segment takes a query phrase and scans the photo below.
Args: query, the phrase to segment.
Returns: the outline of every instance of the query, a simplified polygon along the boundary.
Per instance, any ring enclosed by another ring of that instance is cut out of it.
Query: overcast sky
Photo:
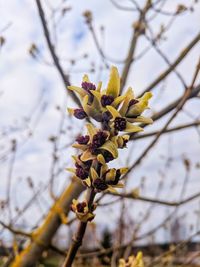
[[[28,188],[26,178],[31,176],[34,181],[35,189],[44,185],[48,181],[50,172],[52,147],[47,137],[57,134],[61,117],[55,107],[58,105],[62,107],[74,105],[66,94],[65,89],[59,76],[55,69],[31,58],[28,51],[32,43],[36,44],[46,61],[51,62],[39,19],[35,2],[28,0],[0,0],[0,34],[6,39],[5,45],[0,49],[0,157],[9,149],[11,139],[16,138],[19,146],[12,175],[11,190],[13,206],[23,207],[32,194],[30,188]],[[106,55],[117,60],[123,60],[126,56],[132,31],[132,25],[137,15],[133,12],[122,12],[115,8],[109,0],[89,0],[83,1],[77,0],[75,1],[66,1],[65,6],[73,8],[60,23],[57,34],[51,37],[58,42],[57,53],[64,59],[78,59],[88,53],[88,59],[79,59],[77,64],[72,67],[67,60],[62,61],[63,68],[71,74],[70,79],[73,84],[79,85],[83,74],[92,68],[90,63],[94,62],[96,68],[103,64],[98,54],[91,35],[86,26],[82,15],[85,10],[92,10],[94,23],[98,38],[104,49]],[[199,161],[200,149],[199,136],[194,128],[163,136],[155,148],[135,171],[130,176],[128,183],[128,190],[139,185],[142,177],[146,177],[145,189],[141,189],[141,195],[154,197],[161,177],[165,180],[164,186],[158,198],[169,200],[178,200],[185,175],[185,170],[182,160],[184,154],[192,160],[192,166],[189,184],[184,196],[189,196],[200,190],[199,169],[194,168]],[[161,45],[161,49],[166,53],[171,61],[177,57],[179,53],[195,36],[199,31],[200,4],[197,4],[194,12],[190,12],[177,18],[172,28],[167,34],[168,40]],[[137,62],[131,70],[126,84],[132,86],[138,94],[166,68],[166,63],[151,49],[143,60]],[[154,98],[151,102],[152,112],[158,111],[182,94],[182,86],[176,75],[172,74],[165,83],[157,87],[154,94]],[[189,85],[200,52],[200,48],[197,44],[188,56],[178,68],[185,80]],[[199,100],[190,100],[182,112],[171,125],[177,125],[183,122],[190,122],[195,117],[199,117]],[[112,207],[97,210],[96,222],[111,225],[118,219],[119,213],[113,211],[120,207],[116,205]],[[158,224],[174,208],[156,207],[152,211],[152,216],[148,223],[141,229],[141,233]],[[13,156],[8,155],[7,160],[1,161],[0,172],[0,200],[4,200],[6,195],[7,178],[9,171],[9,163]],[[78,131],[82,130],[82,124],[74,120],[70,120],[66,118],[65,127],[68,131],[62,136],[61,144],[66,143],[69,138],[74,138]],[[188,226],[197,219],[193,213],[199,209],[199,201],[194,201],[180,209],[179,216],[187,212],[184,222]],[[129,165],[138,157],[151,140],[132,142],[128,148],[130,152]],[[132,217],[138,220],[141,212],[146,211],[149,205],[139,202],[128,201],[128,205]],[[24,221],[34,225],[41,216],[37,206],[32,206],[25,214]],[[70,177],[63,171],[56,179],[55,193],[59,194]],[[60,153],[61,161],[61,167],[70,166],[72,150],[68,148]],[[45,212],[52,202],[46,190],[39,199],[41,211]],[[194,1],[180,1],[168,0],[163,10],[174,11],[180,2],[188,6]],[[166,16],[158,16],[152,24],[153,31],[157,32],[161,23],[169,23],[170,17]],[[92,82],[97,82],[100,78],[105,84],[108,77],[108,71],[104,71],[90,74]],[[148,45],[144,37],[141,37],[137,49],[137,55]],[[162,121],[151,126],[150,130],[159,129],[169,116],[166,116]],[[125,166],[127,159],[124,153],[117,163],[121,166]],[[48,18],[50,14],[47,1],[42,1]],[[162,231],[157,236],[157,240],[162,240],[166,237]],[[172,158],[170,165],[166,165],[166,159],[170,154]],[[26,143],[28,131],[33,131],[33,135]],[[53,0],[49,3],[55,7],[61,2]],[[100,26],[105,26],[104,37],[100,33]],[[130,6],[130,1],[120,1],[126,6]],[[121,73],[123,64],[116,64]],[[6,31],[1,31],[6,25],[10,25]],[[23,120],[31,116],[31,120]],[[6,218],[6,213],[0,216]],[[33,211],[35,220],[32,220]],[[142,5],[144,1],[139,1]],[[12,128],[12,133],[8,134]]]

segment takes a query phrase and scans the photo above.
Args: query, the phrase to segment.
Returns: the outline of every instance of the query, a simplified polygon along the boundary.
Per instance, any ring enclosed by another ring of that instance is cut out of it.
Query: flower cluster
[[[142,252],[138,252],[135,258],[135,256],[130,256],[126,262],[124,259],[120,259],[119,262],[119,267],[144,267],[143,258]]]
[[[127,91],[124,95],[120,95],[120,78],[116,67],[112,67],[111,69],[109,82],[105,90],[102,89],[102,85],[101,81],[97,86],[95,84],[91,83],[87,75],[84,75],[82,83],[80,87],[76,86],[69,86],[68,89],[77,93],[82,104],[81,108],[74,109],[70,108],[68,110],[70,114],[81,120],[86,118],[94,120],[101,123],[101,127],[97,128],[91,123],[86,124],[87,131],[85,135],[81,135],[76,138],[76,142],[72,147],[79,149],[80,153],[78,156],[73,156],[75,167],[66,169],[71,172],[72,172],[75,178],[81,180],[84,185],[90,188],[96,193],[106,191],[116,192],[115,188],[119,188],[123,186],[119,179],[129,170],[126,168],[109,168],[108,163],[118,157],[118,150],[125,148],[129,139],[129,133],[139,132],[143,130],[141,126],[143,124],[151,124],[153,119],[142,116],[143,111],[148,109],[148,102],[152,95],[150,92],[145,93],[142,97],[135,99],[133,89],[129,87]],[[89,212],[87,205],[83,208],[83,203],[75,203],[72,209],[80,220],[90,219],[94,217],[91,210]],[[79,211],[81,206],[81,212]]]
[[[97,205],[93,204],[91,210],[89,210],[88,205],[89,204],[85,201],[81,202],[78,202],[78,201],[74,199],[71,206],[71,210],[76,213],[77,218],[82,221],[85,222],[93,220],[94,216],[93,211],[95,210],[96,206]]]

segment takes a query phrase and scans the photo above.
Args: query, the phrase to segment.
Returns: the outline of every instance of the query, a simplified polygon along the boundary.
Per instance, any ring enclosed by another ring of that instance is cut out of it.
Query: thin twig
[[[114,196],[116,196],[122,198],[134,199],[135,200],[147,202],[159,204],[168,206],[172,206],[172,207],[176,206],[180,206],[184,204],[186,204],[191,201],[196,199],[196,198],[200,197],[200,192],[197,193],[185,199],[184,200],[171,202],[157,199],[150,198],[148,197],[138,196],[134,196],[134,193],[108,193]],[[113,202],[112,202],[113,204],[115,203]]]
[[[164,134],[173,132],[185,129],[192,127],[196,127],[200,125],[200,121],[196,121],[196,122],[185,124],[178,126],[168,129],[162,133]],[[144,134],[139,135],[135,135],[133,139],[135,140],[151,137],[156,135],[160,131],[152,131],[152,132]]]
[[[140,95],[140,96],[144,94],[146,92],[152,90],[162,81],[178,66],[178,64],[182,62],[182,61],[185,57],[191,50],[200,40],[200,31],[191,42],[183,49],[179,55],[171,65],[163,72],[144,90],[143,91]]]
[[[128,52],[128,53],[125,64],[123,70],[121,78],[121,93],[125,85],[129,72],[131,65],[132,64],[135,52],[139,37],[141,36],[142,32],[140,28],[140,26],[145,19],[146,14],[150,8],[151,6],[151,1],[147,0],[143,10],[141,10],[139,19],[138,20],[136,23],[138,24],[139,28],[137,29],[133,29],[133,33],[132,38],[130,42],[130,46]]]
[[[35,0],[37,5],[38,11],[41,21],[43,27],[44,35],[46,39],[47,44],[53,60],[56,67],[60,75],[65,87],[70,85],[69,79],[67,75],[64,72],[59,61],[59,59],[57,55],[56,54],[54,45],[52,43],[50,36],[50,34],[45,17],[44,11],[42,7],[41,2],[40,0]],[[69,91],[70,96],[71,96],[75,103],[77,103],[81,107],[80,102],[76,95],[75,95],[73,91]]]
[[[159,131],[154,139],[147,147],[134,163],[131,165],[127,174],[130,173],[131,170],[136,167],[147,154],[151,148],[155,145],[162,134],[162,133],[166,131],[171,122],[172,122],[179,112],[183,107],[189,97],[190,97],[193,90],[194,84],[197,78],[198,74],[200,70],[199,62],[198,62],[193,78],[191,85],[188,88],[184,93],[183,96],[177,106],[175,111],[172,115],[168,120],[162,129]]]

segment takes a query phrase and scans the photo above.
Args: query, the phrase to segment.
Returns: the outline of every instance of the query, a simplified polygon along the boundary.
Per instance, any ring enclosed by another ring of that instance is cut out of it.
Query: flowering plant
[[[149,100],[152,96],[151,92],[146,92],[141,98],[135,98],[133,90],[130,86],[124,95],[120,95],[120,79],[118,71],[116,67],[111,67],[109,82],[106,89],[102,89],[101,81],[97,86],[89,81],[88,75],[84,75],[81,87],[73,86],[67,88],[77,93],[80,99],[82,107],[73,109],[67,108],[70,114],[81,120],[86,118],[90,122],[86,124],[87,132],[85,135],[81,135],[77,137],[76,142],[73,146],[81,151],[78,156],[73,156],[75,167],[66,169],[73,173],[73,177],[83,183],[87,190],[86,198],[82,203],[74,199],[72,204],[71,209],[80,221],[80,226],[71,248],[70,249],[66,260],[64,266],[71,266],[75,252],[81,244],[81,236],[83,237],[86,228],[87,222],[92,220],[95,216],[93,213],[97,205],[93,203],[96,193],[111,191],[116,193],[116,188],[124,187],[120,180],[129,169],[125,167],[121,168],[109,168],[108,163],[118,157],[118,150],[126,147],[129,140],[129,133],[134,133],[143,131],[142,124],[152,124],[152,119],[143,116],[142,114],[148,107]],[[95,127],[91,120],[98,122],[101,127]]]
[[[125,259],[120,259],[119,262],[119,266],[117,267],[144,267],[142,252],[138,252],[136,256],[133,255],[129,257],[127,261],[123,260]]]

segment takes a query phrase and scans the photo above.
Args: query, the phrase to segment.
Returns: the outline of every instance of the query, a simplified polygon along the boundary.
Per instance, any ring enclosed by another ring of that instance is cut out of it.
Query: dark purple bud
[[[103,191],[107,189],[108,187],[105,181],[99,178],[97,178],[93,183],[93,185],[95,188],[96,189],[99,191]]]
[[[110,152],[108,151],[104,151],[103,154],[104,158],[107,164],[110,160],[111,162],[114,158]]]
[[[107,111],[103,113],[102,116],[101,120],[102,122],[102,129],[105,130],[110,131],[110,129],[109,122],[112,117],[111,113],[108,111]]]
[[[96,147],[97,148],[103,145],[105,142],[108,136],[108,135],[107,133],[103,131],[99,131],[98,133],[93,136],[92,142],[92,146]]]
[[[129,108],[134,105],[138,103],[139,101],[135,99],[133,99],[129,101],[129,103],[128,108]]]
[[[90,169],[92,164],[92,160],[87,160],[89,161],[85,161],[84,163],[84,167],[88,172]]]
[[[76,176],[83,180],[87,178],[89,174],[88,171],[79,166],[76,170]]]
[[[75,161],[75,166],[76,168],[80,168],[81,166],[76,162]]]
[[[114,126],[115,130],[122,131],[124,131],[126,128],[126,119],[125,118],[117,117],[116,117],[114,122]]]
[[[78,203],[76,207],[78,212],[83,213],[84,213],[84,209],[87,205],[86,202],[80,202],[82,203]]]
[[[103,95],[101,98],[101,103],[103,107],[107,107],[106,106],[111,104],[114,100],[114,97],[110,95]]]
[[[94,97],[92,93],[89,91],[94,90],[96,90],[96,86],[92,83],[88,82],[82,82],[82,85],[81,85],[84,90],[89,94],[89,101],[87,101],[91,104],[93,101]]]
[[[86,171],[88,172],[91,166],[92,162],[92,160],[90,160],[82,162],[81,159],[82,154],[81,154],[79,155],[78,156],[78,157],[82,164],[81,165],[77,162],[75,162],[75,167],[78,168],[82,168]]]
[[[83,136],[78,136],[76,139],[76,141],[79,143],[77,144],[86,145],[89,141],[89,136],[87,135]]]
[[[91,90],[96,90],[96,86],[92,83],[88,82],[82,82],[81,87],[82,85],[82,88],[88,92]]]
[[[108,111],[107,111],[103,113],[102,116],[102,122],[108,123],[112,117],[111,113]]]
[[[90,145],[90,149],[93,154],[96,154],[97,151],[95,150],[97,149],[104,144],[108,136],[106,132],[104,131],[99,131],[98,133],[93,136],[92,144]]]
[[[87,115],[83,109],[81,108],[79,109],[75,109],[74,111],[74,115],[77,119],[81,119],[81,120],[87,117]]]

